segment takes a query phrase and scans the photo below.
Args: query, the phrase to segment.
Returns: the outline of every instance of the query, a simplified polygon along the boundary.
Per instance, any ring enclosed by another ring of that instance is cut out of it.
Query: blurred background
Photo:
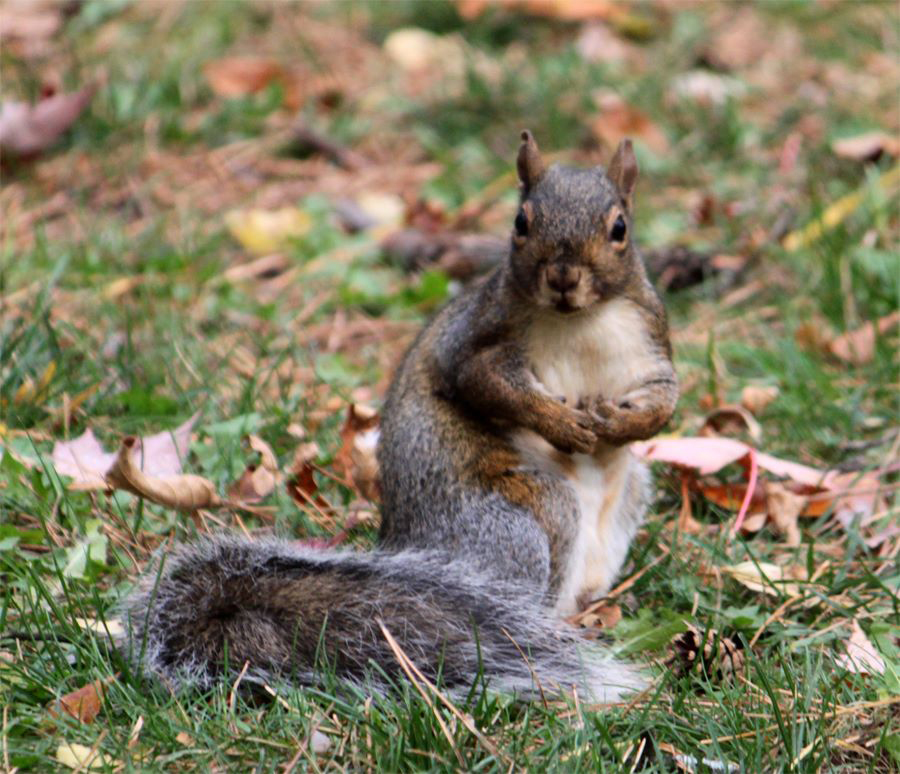
[[[39,317],[66,325],[75,346],[52,359],[42,346],[6,374],[1,388],[10,396],[48,367],[89,352],[108,356],[118,375],[97,364],[57,370],[44,392],[53,399],[103,384],[75,409],[142,415],[176,411],[166,392],[198,389],[223,359],[242,354],[245,373],[288,356],[297,366],[293,378],[307,400],[323,382],[377,396],[413,329],[450,291],[501,257],[517,197],[512,167],[520,130],[528,126],[551,158],[573,164],[603,163],[621,138],[633,137],[640,165],[636,234],[674,315],[686,389],[717,401],[711,333],[736,304],[749,305],[721,328],[719,338],[737,338],[739,369],[759,369],[758,347],[778,361],[789,347],[826,355],[835,336],[874,321],[890,329],[897,300],[895,158],[898,153],[898,16],[895,4],[816,0],[764,3],[580,0],[286,3],[7,0],[2,7],[2,269],[6,333]],[[861,421],[844,413],[787,433],[813,442],[817,454],[829,454],[828,427]],[[144,355],[142,387],[124,373],[122,341]],[[47,412],[19,396],[11,424],[28,426]],[[167,375],[174,345],[201,378]],[[808,375],[796,376],[798,388],[811,389]]]

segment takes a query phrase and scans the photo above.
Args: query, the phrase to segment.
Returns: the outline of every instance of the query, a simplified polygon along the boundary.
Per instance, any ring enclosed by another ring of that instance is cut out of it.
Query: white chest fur
[[[530,328],[527,343],[527,353],[536,377],[551,394],[564,397],[569,405],[576,405],[580,398],[599,395],[608,399],[619,397],[641,382],[642,378],[658,367],[659,358],[646,332],[646,324],[638,308],[629,300],[617,299],[603,304],[591,312],[570,316],[550,314],[535,321]]]
[[[573,454],[569,465],[561,465],[559,456],[544,439],[529,431],[520,431],[514,440],[524,462],[565,478],[573,489],[580,511],[578,531],[558,595],[556,609],[563,616],[577,611],[580,597],[604,594],[609,590],[625,558],[628,547],[643,517],[649,483],[647,469],[627,448],[609,449],[597,455]],[[574,317],[548,316],[535,322],[528,335],[528,354],[535,377],[550,394],[565,398],[567,405],[576,406],[581,398],[600,396],[611,400],[640,385],[658,367],[659,357],[646,333],[644,320],[637,308],[626,299],[607,302],[592,314]]]

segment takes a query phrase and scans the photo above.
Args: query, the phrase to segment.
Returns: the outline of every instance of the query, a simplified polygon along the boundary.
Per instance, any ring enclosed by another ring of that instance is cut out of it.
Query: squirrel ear
[[[521,134],[522,143],[519,150],[517,160],[517,167],[519,178],[522,184],[525,195],[538,182],[545,170],[538,146],[529,130],[524,130]]]
[[[634,189],[638,173],[638,168],[631,140],[626,138],[620,142],[607,170],[607,175],[618,188],[630,209],[632,203]]]

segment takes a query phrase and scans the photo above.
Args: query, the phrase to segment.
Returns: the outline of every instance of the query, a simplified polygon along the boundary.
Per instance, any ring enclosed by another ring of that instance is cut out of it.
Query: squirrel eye
[[[622,215],[619,215],[612,227],[610,234],[610,240],[614,242],[621,242],[624,240],[627,230],[626,223]]]
[[[525,212],[520,209],[515,218],[514,227],[517,235],[523,237],[527,235],[528,229],[528,221]]]

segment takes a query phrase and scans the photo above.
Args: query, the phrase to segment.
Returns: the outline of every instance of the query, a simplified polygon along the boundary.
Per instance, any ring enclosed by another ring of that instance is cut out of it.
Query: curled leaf
[[[184,474],[162,477],[148,475],[138,468],[133,459],[132,453],[138,441],[135,437],[129,436],[124,439],[112,468],[104,476],[109,487],[125,490],[163,506],[186,510],[217,506],[222,504],[213,484],[209,480],[197,475]]]

